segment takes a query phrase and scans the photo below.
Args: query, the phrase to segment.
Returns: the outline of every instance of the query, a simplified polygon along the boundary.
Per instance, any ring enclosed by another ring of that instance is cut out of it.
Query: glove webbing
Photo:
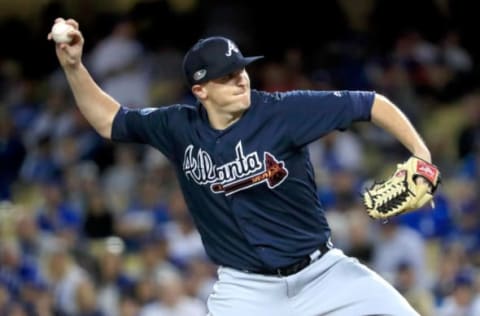
[[[385,185],[386,181],[375,183],[371,186],[370,190],[378,186],[379,188],[379,193],[375,195],[371,195],[371,191],[367,191],[370,196],[371,200],[374,204],[377,200],[377,196],[383,196],[384,199],[379,202],[380,206],[373,205],[373,207],[368,205],[364,203],[367,208],[377,208],[378,211],[384,213],[388,213],[389,211],[393,211],[401,207],[403,203],[405,203],[409,195],[415,195],[408,188],[407,184],[406,176],[401,182],[393,183],[390,185]],[[383,194],[386,190],[387,194]]]

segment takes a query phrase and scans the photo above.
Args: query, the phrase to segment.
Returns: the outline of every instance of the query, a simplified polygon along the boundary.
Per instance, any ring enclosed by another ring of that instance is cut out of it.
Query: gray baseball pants
[[[332,249],[322,257],[294,275],[285,277],[260,275],[224,267],[218,269],[218,279],[210,296],[207,303],[209,312],[208,316],[327,316],[371,316],[375,315],[402,316],[419,316],[404,298],[388,283],[376,273],[353,258],[346,256],[340,249]]]

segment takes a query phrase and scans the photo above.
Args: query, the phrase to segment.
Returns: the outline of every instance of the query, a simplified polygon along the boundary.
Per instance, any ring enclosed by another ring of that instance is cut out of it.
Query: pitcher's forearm
[[[377,125],[383,128],[394,136],[414,155],[431,163],[431,155],[429,150],[421,137],[406,116],[390,101],[382,95],[376,95],[372,110],[372,121]]]
[[[66,77],[69,83],[78,107],[83,115],[92,126],[102,137],[109,138],[111,137],[111,131],[113,120],[120,107],[119,103],[106,93],[96,84],[86,68],[81,63],[75,67],[65,67],[64,69]]]

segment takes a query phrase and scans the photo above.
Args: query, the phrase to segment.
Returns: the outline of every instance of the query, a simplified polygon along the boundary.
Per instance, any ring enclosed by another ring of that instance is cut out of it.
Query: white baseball
[[[57,43],[68,43],[70,42],[72,38],[71,37],[68,33],[73,30],[74,30],[73,26],[64,22],[59,22],[54,24],[52,28],[51,33],[53,40]]]

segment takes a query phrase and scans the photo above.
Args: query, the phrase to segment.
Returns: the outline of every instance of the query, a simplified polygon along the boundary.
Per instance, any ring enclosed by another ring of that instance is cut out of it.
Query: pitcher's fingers
[[[71,25],[76,29],[78,30],[79,29],[79,25],[78,22],[73,19],[69,18],[71,19],[66,20],[66,24],[67,23]]]
[[[59,17],[55,19],[54,23],[66,22],[65,21],[63,18]]]
[[[70,35],[71,40],[69,44],[72,45],[79,43],[83,43],[83,37],[80,31],[78,30],[72,30],[68,32],[69,37]]]
[[[69,35],[78,37],[82,37],[82,35],[80,31],[76,29],[74,30],[72,30],[68,32]]]
[[[417,198],[421,198],[426,194],[429,192],[429,187],[427,183],[420,183],[422,184],[418,184],[417,187],[415,194],[416,194]]]

